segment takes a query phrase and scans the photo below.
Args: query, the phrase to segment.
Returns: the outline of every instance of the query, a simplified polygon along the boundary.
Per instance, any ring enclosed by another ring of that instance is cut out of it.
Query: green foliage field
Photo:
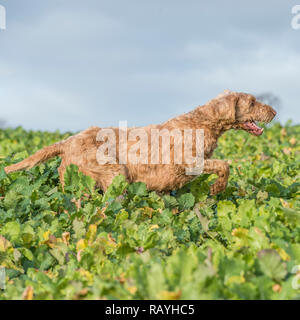
[[[0,265],[6,269],[6,290],[0,290],[0,299],[300,299],[300,285],[300,272],[296,274],[298,264],[300,269],[300,204],[299,200],[300,154],[300,125],[293,126],[289,123],[284,127],[277,123],[266,129],[264,135],[258,138],[243,132],[230,131],[221,138],[214,157],[231,160],[231,175],[227,191],[213,198],[208,195],[209,186],[215,180],[215,176],[203,176],[172,195],[160,196],[153,192],[148,192],[142,183],[128,185],[122,176],[118,176],[104,195],[94,188],[94,181],[78,173],[76,167],[70,166],[66,175],[67,186],[64,194],[59,186],[57,169],[61,159],[54,159],[28,171],[5,175],[3,167],[21,160],[44,146],[66,138],[69,134],[25,131],[21,128],[0,130]]]

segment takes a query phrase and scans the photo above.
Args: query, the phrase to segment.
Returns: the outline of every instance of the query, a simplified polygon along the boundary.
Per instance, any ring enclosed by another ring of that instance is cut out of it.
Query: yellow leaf
[[[291,145],[295,145],[297,141],[295,137],[292,137],[289,141]]]
[[[46,231],[48,232],[44,232],[43,236],[45,240],[43,243],[47,245],[51,248],[54,248],[57,242],[57,238],[54,235],[50,234],[50,231]]]
[[[290,257],[286,252],[285,250],[277,246],[276,244],[272,243],[271,246],[273,248],[277,251],[281,258],[285,261],[290,261],[291,258]]]
[[[151,231],[152,231],[159,228],[160,227],[156,224],[154,225],[153,225],[148,229]]]
[[[45,241],[49,240],[50,230],[47,231],[43,233],[43,237]]]
[[[80,239],[77,243],[76,248],[77,252],[86,248],[88,243],[87,244],[87,240],[83,239]]]
[[[179,290],[180,291],[173,292],[165,291],[161,291],[158,295],[159,299],[162,300],[179,300],[181,295],[181,291]]]
[[[105,212],[108,207],[108,205],[103,208],[101,209],[98,208],[97,210],[97,214],[100,215],[101,218],[106,219],[107,217],[105,213]]]
[[[63,242],[67,245],[69,245],[70,235],[70,233],[68,232],[64,232],[62,235]]]
[[[93,281],[93,275],[88,271],[84,269],[79,269],[79,271],[80,275],[86,279],[89,283],[89,285],[92,285]]]
[[[94,224],[90,224],[92,225],[89,225],[88,231],[86,237],[89,241],[93,241],[95,239],[97,231],[97,226]]]
[[[47,271],[43,271],[43,273],[47,275],[50,279],[55,279],[56,275],[55,273],[49,270]]]
[[[133,286],[129,287],[127,289],[131,294],[135,294],[137,290],[137,287]]]
[[[25,300],[32,300],[33,298],[33,287],[29,286],[24,290],[24,291],[22,295],[22,299]]]
[[[179,212],[178,208],[173,208],[172,211],[173,216],[174,215],[178,213]]]
[[[0,235],[0,252],[5,252],[8,248],[12,247],[11,243],[5,238],[4,237]]]
[[[282,128],[280,132],[282,136],[286,136],[287,134],[287,132],[285,128]]]
[[[261,236],[262,235],[263,235],[262,231],[257,227],[255,227],[254,230],[257,234]]]
[[[286,201],[284,199],[280,198],[281,203],[284,208],[292,208],[292,205]]]
[[[150,217],[151,218],[153,214],[154,209],[149,207],[145,207],[143,210],[143,213]]]
[[[290,257],[286,252],[286,251],[281,248],[280,248],[276,249],[276,250],[284,261],[290,261],[291,258]]]
[[[244,276],[240,275],[240,276],[235,275],[237,276],[232,276],[227,279],[225,284],[228,285],[235,283],[240,284],[245,282],[245,280]]]
[[[232,235],[238,237],[238,238],[242,238],[247,237],[249,230],[247,229],[241,228],[237,228],[232,231]]]

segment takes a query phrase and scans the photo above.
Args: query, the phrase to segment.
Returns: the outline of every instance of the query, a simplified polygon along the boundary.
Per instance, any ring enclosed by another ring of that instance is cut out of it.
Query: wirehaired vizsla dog
[[[31,168],[57,155],[63,159],[58,170],[62,186],[64,186],[64,173],[68,165],[76,164],[81,172],[93,178],[101,189],[105,191],[111,183],[114,177],[120,174],[124,175],[128,182],[144,182],[149,190],[155,190],[160,192],[178,189],[196,177],[186,174],[186,163],[177,164],[173,161],[176,151],[174,147],[175,142],[174,137],[170,139],[170,163],[151,164],[147,163],[120,163],[119,158],[119,138],[119,128],[111,128],[116,134],[116,163],[99,164],[97,160],[97,151],[104,142],[97,139],[97,134],[101,129],[97,127],[92,127],[65,140],[44,148],[28,158],[16,164],[11,165],[5,168],[6,173],[27,169]],[[264,131],[255,122],[269,123],[277,113],[272,107],[257,101],[253,95],[226,91],[212,100],[206,104],[198,107],[192,111],[169,120],[161,124],[141,128],[150,135],[151,129],[170,130],[178,129],[182,132],[186,129],[202,129],[204,133],[204,162],[203,173],[217,174],[218,178],[209,191],[214,195],[223,191],[227,185],[229,173],[229,165],[225,160],[210,159],[217,144],[218,138],[229,129],[244,130],[253,135],[260,136]],[[136,141],[129,141],[125,148],[130,149]],[[128,128],[127,134],[134,128]],[[161,148],[159,152],[161,158],[162,154]],[[193,142],[193,153],[195,151]],[[150,138],[148,142],[150,148]]]

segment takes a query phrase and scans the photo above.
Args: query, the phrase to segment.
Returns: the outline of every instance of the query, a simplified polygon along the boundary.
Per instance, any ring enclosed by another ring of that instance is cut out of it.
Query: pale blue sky
[[[278,118],[284,123],[288,118],[299,124],[300,114],[299,102],[300,96],[300,32],[291,28],[292,8],[298,1],[276,0],[269,1],[177,0],[88,0],[84,1],[70,0],[0,0],[7,10],[7,30],[0,30],[0,89],[1,117],[11,126],[21,125],[28,129],[54,130],[58,129],[76,131],[94,125],[102,126],[117,125],[119,120],[127,120],[129,125],[141,125],[160,122],[204,103],[226,89],[253,93],[274,92],[283,102]]]

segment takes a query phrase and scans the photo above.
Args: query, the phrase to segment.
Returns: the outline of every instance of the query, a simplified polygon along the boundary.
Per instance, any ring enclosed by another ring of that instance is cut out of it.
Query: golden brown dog
[[[164,191],[170,191],[181,187],[196,176],[186,174],[186,163],[178,164],[174,162],[175,146],[174,136],[170,140],[170,163],[149,164],[145,163],[119,163],[119,150],[122,146],[119,142],[119,128],[111,128],[116,134],[116,163],[99,164],[97,160],[97,150],[106,141],[98,141],[97,136],[100,128],[92,127],[63,141],[42,149],[30,157],[18,163],[4,168],[7,173],[31,168],[53,157],[60,156],[63,160],[58,170],[62,185],[64,185],[64,173],[67,166],[71,164],[77,165],[80,171],[94,179],[99,187],[105,191],[116,175],[123,174],[129,182],[145,182],[149,190]],[[255,97],[249,94],[226,91],[203,106],[198,107],[192,111],[169,120],[162,124],[143,127],[149,137],[151,129],[170,130],[178,129],[182,132],[186,129],[204,129],[204,162],[203,173],[214,173],[218,175],[218,179],[211,187],[211,194],[216,194],[226,189],[229,173],[229,167],[227,162],[222,160],[210,159],[214,150],[217,146],[217,140],[224,132],[230,129],[242,129],[256,136],[262,135],[263,130],[256,125],[255,121],[267,123],[271,121],[277,113],[271,107],[256,101]],[[126,146],[128,151],[137,141],[129,141]],[[195,152],[194,147],[195,137],[193,137],[193,155]],[[127,132],[128,136],[133,128],[129,128]],[[163,152],[159,148],[160,158]],[[149,149],[151,148],[149,139]]]

